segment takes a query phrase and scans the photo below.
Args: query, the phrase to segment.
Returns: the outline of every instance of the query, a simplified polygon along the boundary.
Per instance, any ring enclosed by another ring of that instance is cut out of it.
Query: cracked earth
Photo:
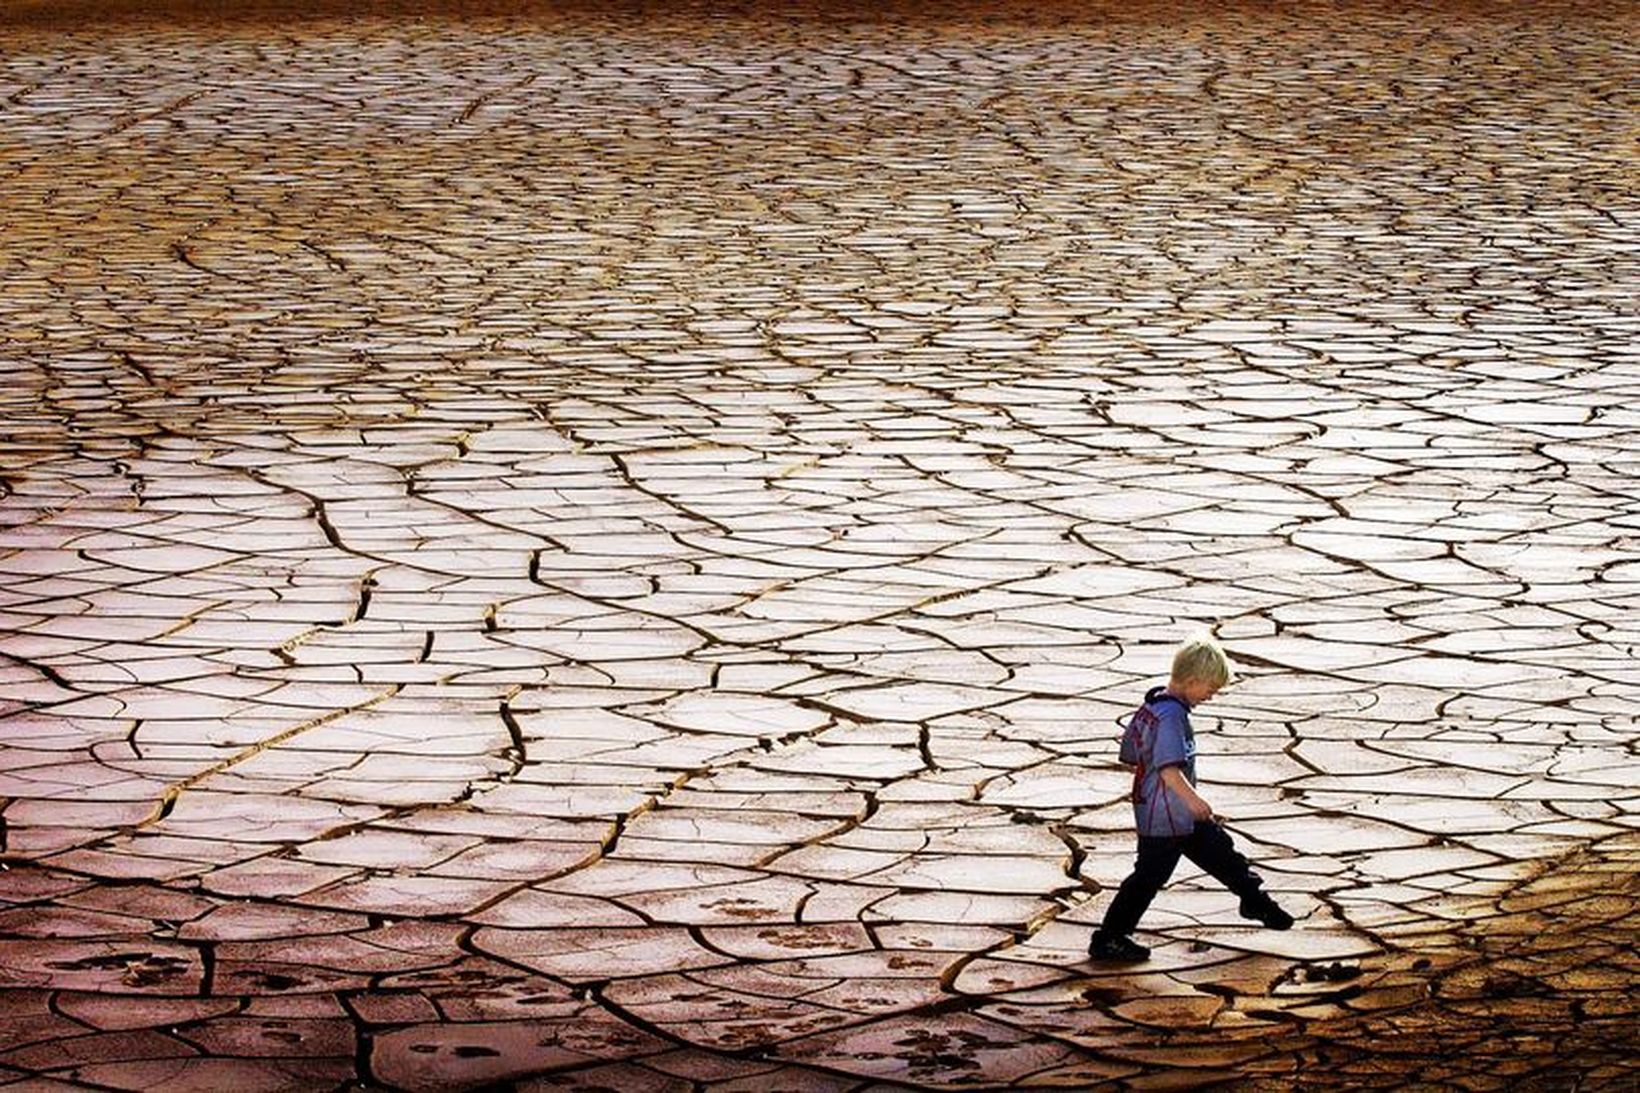
[[[1164,7],[505,7],[117,8],[25,1],[0,11],[0,631],[0,1082],[34,1089],[749,1090],[1246,1087],[1635,1089],[1640,601],[1637,8],[1613,3]],[[1216,626],[1243,677],[1197,716],[1204,789],[1299,925],[1287,934],[1248,929],[1228,895],[1183,870],[1143,923],[1155,958],[1136,969],[1089,966],[1084,945],[1133,853],[1115,724],[1194,627]]]

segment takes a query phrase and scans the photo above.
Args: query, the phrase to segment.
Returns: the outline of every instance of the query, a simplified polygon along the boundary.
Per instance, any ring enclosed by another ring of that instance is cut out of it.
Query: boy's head
[[[1208,700],[1233,677],[1228,659],[1222,648],[1211,637],[1201,636],[1186,641],[1179,647],[1173,658],[1169,689],[1192,705]]]

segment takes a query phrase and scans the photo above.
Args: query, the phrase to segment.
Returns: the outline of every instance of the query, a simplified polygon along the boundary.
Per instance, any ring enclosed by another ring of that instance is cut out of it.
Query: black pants
[[[1234,848],[1230,837],[1218,823],[1199,820],[1191,834],[1184,836],[1139,836],[1135,869],[1120,887],[1097,932],[1100,936],[1124,936],[1132,932],[1155,896],[1170,878],[1181,857],[1187,858],[1217,880],[1233,893],[1244,898],[1256,893],[1262,888],[1262,880],[1251,872],[1248,860]]]

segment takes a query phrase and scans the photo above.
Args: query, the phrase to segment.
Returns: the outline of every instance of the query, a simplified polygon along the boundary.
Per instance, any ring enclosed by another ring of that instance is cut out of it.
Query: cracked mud
[[[116,7],[26,0],[0,12],[0,806],[0,1085],[142,1089],[884,1090],[898,1088],[1633,1088],[1640,616],[1635,8],[1604,3],[1178,8],[1135,6],[436,7]],[[1116,971],[1085,962],[1086,938],[1132,854],[1116,727],[1181,634],[1216,622],[1244,678],[1198,715],[1205,789],[1299,926],[1285,935],[1248,929],[1228,895],[1183,872],[1145,919],[1153,960]]]

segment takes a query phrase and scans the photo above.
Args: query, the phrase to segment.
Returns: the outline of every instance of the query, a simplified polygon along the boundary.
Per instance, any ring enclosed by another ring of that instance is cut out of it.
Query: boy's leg
[[[1257,920],[1273,929],[1288,929],[1293,923],[1293,917],[1279,907],[1262,889],[1262,879],[1253,873],[1247,859],[1236,850],[1230,837],[1217,822],[1207,821],[1198,823],[1190,836],[1183,840],[1183,854],[1232,892],[1240,897],[1240,913],[1245,917]]]
[[[1171,876],[1181,856],[1181,838],[1139,836],[1135,867],[1132,873],[1124,880],[1096,932],[1096,937],[1124,937],[1131,933],[1155,896]]]
[[[1236,850],[1230,837],[1218,823],[1211,821],[1198,821],[1191,835],[1183,840],[1182,854],[1236,895],[1246,898],[1262,888],[1262,879],[1252,872],[1249,861]]]

